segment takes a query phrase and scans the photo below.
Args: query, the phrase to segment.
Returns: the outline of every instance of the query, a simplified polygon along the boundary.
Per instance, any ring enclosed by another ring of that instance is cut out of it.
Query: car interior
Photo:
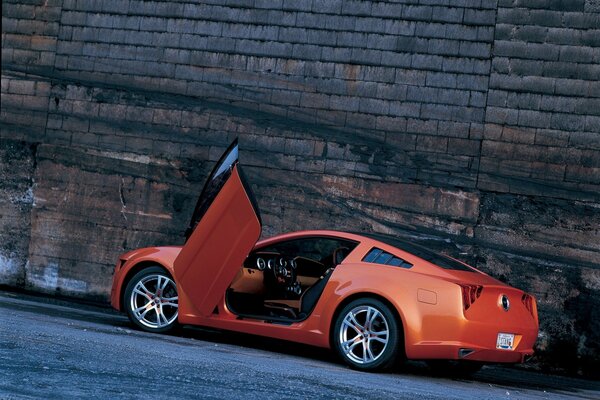
[[[322,237],[308,237],[282,242],[255,250],[246,259],[227,291],[226,298],[228,308],[238,316],[276,321],[300,321],[308,317],[314,308],[334,270],[359,243],[338,238]]]

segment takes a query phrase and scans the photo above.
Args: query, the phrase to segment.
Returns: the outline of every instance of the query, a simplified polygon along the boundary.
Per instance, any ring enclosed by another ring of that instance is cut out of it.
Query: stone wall
[[[35,147],[25,143],[6,141],[0,141],[0,178],[1,182],[0,211],[0,273],[0,283],[15,286],[23,286],[25,282],[24,268],[28,258],[28,251],[30,236],[30,216],[33,200],[32,181],[35,159]]]
[[[331,1],[303,0],[151,1],[9,0],[2,3],[2,106],[0,120],[0,283],[51,293],[106,300],[114,262],[119,253],[141,246],[182,243],[182,234],[208,171],[233,137],[240,137],[241,156],[263,212],[264,236],[297,229],[326,228],[385,232],[407,237],[463,259],[506,282],[537,295],[542,323],[537,357],[543,364],[591,374],[598,366],[600,350],[600,90],[600,4],[594,0],[477,0]]]
[[[482,145],[479,189],[528,195],[598,202],[600,194],[600,172],[598,154],[600,147],[600,17],[597,1],[574,0],[570,1],[499,1],[489,87],[484,138]]]

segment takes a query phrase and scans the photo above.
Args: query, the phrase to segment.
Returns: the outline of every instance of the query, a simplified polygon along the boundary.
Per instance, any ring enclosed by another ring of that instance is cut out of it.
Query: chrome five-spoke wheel
[[[155,332],[164,332],[171,329],[177,322],[178,312],[178,297],[176,284],[171,277],[167,274],[165,270],[159,267],[151,267],[141,271],[130,280],[125,293],[125,305],[129,318],[138,326],[145,330]]]
[[[344,308],[339,315],[336,322],[334,335],[335,347],[343,359],[352,367],[364,370],[373,370],[389,366],[394,360],[397,350],[398,335],[397,324],[394,316],[386,305],[375,299],[366,298],[353,301]]]

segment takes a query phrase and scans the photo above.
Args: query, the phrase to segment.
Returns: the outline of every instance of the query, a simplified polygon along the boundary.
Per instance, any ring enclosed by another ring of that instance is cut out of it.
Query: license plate
[[[508,350],[513,350],[514,340],[514,334],[503,333],[499,333],[497,337],[497,342],[496,347],[497,349]]]

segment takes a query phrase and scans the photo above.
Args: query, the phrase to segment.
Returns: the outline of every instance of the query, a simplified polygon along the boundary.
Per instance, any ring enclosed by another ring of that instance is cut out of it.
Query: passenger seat
[[[340,247],[334,250],[332,260],[333,258],[333,266],[324,273],[315,284],[308,288],[302,295],[300,299],[300,309],[299,318],[305,318],[313,309],[321,295],[332,273],[337,265],[338,265],[346,258],[350,251],[347,247]]]

